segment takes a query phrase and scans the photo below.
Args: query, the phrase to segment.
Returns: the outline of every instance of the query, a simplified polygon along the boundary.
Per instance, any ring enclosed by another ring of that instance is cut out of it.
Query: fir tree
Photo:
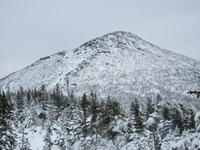
[[[135,130],[134,129],[135,122],[134,113],[134,106],[135,108],[134,102],[132,102],[130,108],[130,114],[129,119],[127,125],[127,133],[130,134],[134,133]]]
[[[146,123],[146,128],[153,133],[153,137],[154,149],[156,150],[160,150],[161,148],[162,141],[161,136],[162,130],[159,125],[159,124],[161,120],[161,116],[156,112],[152,114],[146,122],[145,125]]]
[[[182,118],[183,126],[183,128],[187,130],[187,129],[191,129],[193,128],[194,130],[195,126],[195,121],[194,119],[195,115],[192,109],[190,109],[184,105],[179,103],[180,111],[181,109],[181,114],[180,114]]]
[[[95,130],[99,129],[97,127],[97,122],[96,124],[97,120],[97,119],[99,111],[99,106],[98,106],[96,94],[93,94],[93,92],[91,92],[91,106],[90,110],[91,114],[91,128],[92,134],[94,134],[98,132]]]
[[[53,144],[51,140],[52,132],[52,126],[51,128],[52,124],[51,123],[47,123],[46,135],[44,137],[45,147],[44,145],[43,150],[51,150],[51,148]]]
[[[59,84],[55,84],[57,85],[55,86],[52,94],[51,95],[51,100],[53,101],[50,101],[54,103],[52,104],[57,108],[54,110],[58,111],[56,113],[56,118],[57,120],[60,115],[60,113],[65,107],[66,106],[64,102],[65,102],[65,99],[63,94],[61,90],[60,91],[60,87]]]
[[[27,132],[25,132],[26,127],[27,126],[23,124],[20,126],[19,133],[21,135],[19,145],[18,143],[19,147],[19,150],[30,150],[30,144],[28,140],[28,138],[26,138]]]
[[[13,116],[11,104],[9,102],[4,93],[2,95],[0,92],[0,149],[3,150],[14,150],[16,145],[15,134],[12,132],[14,131],[12,127]]]
[[[139,134],[143,133],[144,129],[143,120],[141,116],[140,107],[138,103],[138,101],[136,98],[135,101],[131,103],[130,112],[131,110],[131,115],[133,116],[133,120],[131,121],[135,121],[131,123],[132,125],[130,125],[129,123],[129,131],[133,132],[131,130],[131,128],[134,128],[131,126],[134,125],[135,131],[135,132]]]
[[[190,129],[194,129],[195,127],[195,113],[191,108],[189,111],[188,124],[188,128]]]
[[[115,121],[119,116],[120,118],[121,112],[120,103],[116,101],[111,99],[109,95],[108,97],[107,100],[104,104],[103,102],[102,105],[100,109],[100,126],[99,124],[100,128],[102,134],[104,130],[105,132],[109,127],[112,122],[116,122]]]
[[[65,108],[62,112],[61,117],[59,119],[59,123],[61,126],[61,128],[64,134],[66,134],[70,136],[74,136],[74,137],[70,143],[72,144],[74,141],[75,140],[80,136],[82,131],[81,130],[82,126],[81,113],[79,108],[77,108],[77,106],[73,104],[72,104],[67,108]]]
[[[173,118],[172,122],[175,127],[178,127],[179,131],[180,136],[181,135],[184,129],[184,123],[182,118],[181,113],[178,109],[174,108],[172,111],[173,115],[172,113],[172,120]]]
[[[154,104],[153,103],[151,99],[149,98],[147,98],[146,111],[146,117],[149,118],[150,114],[152,114],[155,110]]]
[[[53,100],[54,100],[55,107],[56,105],[58,108],[62,108],[63,104],[62,106],[63,102],[62,104],[63,100],[62,102],[63,98],[63,94],[61,90],[60,91],[60,87],[59,84],[56,84],[55,88],[54,86],[53,94],[51,95]]]
[[[87,97],[88,96],[84,93],[81,100],[80,105],[82,109],[83,114],[83,118],[82,125],[83,126],[82,129],[83,137],[85,138],[87,135],[87,124],[86,123],[87,119],[88,107],[89,103]]]
[[[165,120],[170,120],[170,111],[168,107],[166,106],[164,106],[163,109],[162,113],[164,121]]]
[[[20,90],[17,91],[16,98],[16,107],[17,111],[16,109],[17,113],[16,116],[19,123],[23,122],[23,118],[22,114],[24,107],[24,96],[23,98],[24,93],[23,89],[21,86]]]
[[[76,101],[76,100],[75,96],[73,92],[74,91],[71,91],[69,97],[68,96],[69,102],[68,106],[69,105],[78,103]]]
[[[160,94],[157,94],[156,101],[156,105],[158,105],[163,99]]]
[[[47,109],[47,105],[49,98],[49,96],[46,90],[46,88],[44,84],[43,84],[40,89],[39,94],[39,95],[38,99],[42,106],[42,109],[45,110]]]
[[[31,100],[31,90],[29,89],[26,94],[27,104],[29,107]]]

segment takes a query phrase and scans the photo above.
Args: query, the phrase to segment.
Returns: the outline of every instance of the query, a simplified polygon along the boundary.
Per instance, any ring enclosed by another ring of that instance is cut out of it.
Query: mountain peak
[[[115,36],[119,38],[119,37],[122,38],[133,38],[142,39],[138,36],[133,34],[134,33],[123,31],[116,31],[109,33],[103,36],[104,37]]]
[[[115,31],[110,33],[109,33],[100,37],[98,37],[83,44],[80,48],[84,48],[84,49],[88,48],[93,49],[100,49],[115,48],[123,49],[133,47],[139,47],[138,44],[141,43],[148,43],[141,38],[140,37],[129,32],[121,31]]]
[[[189,58],[158,47],[129,32],[119,31],[115,31],[89,41],[74,50],[69,50],[65,52],[61,52],[41,59],[32,65],[14,73],[0,81],[0,90],[4,90],[8,89],[11,91],[15,91],[21,86],[26,89],[31,88],[29,89],[39,88],[42,84],[47,85],[47,89],[54,87],[57,83],[60,84],[63,91],[73,91],[76,93],[89,92],[92,90],[95,92],[105,96],[109,95],[118,98],[122,97],[126,100],[127,104],[131,97],[139,95],[146,96],[143,94],[159,93],[165,96],[167,93],[173,97],[175,92],[183,96],[189,91],[193,89],[197,89],[199,80],[200,73],[199,68],[200,62]]]

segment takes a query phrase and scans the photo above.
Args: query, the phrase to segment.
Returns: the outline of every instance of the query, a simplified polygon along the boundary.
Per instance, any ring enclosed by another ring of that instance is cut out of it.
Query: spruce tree
[[[160,94],[157,94],[156,101],[157,99],[157,106],[163,99]]]
[[[44,137],[45,147],[44,145],[43,150],[51,150],[51,148],[53,144],[51,140],[52,132],[52,125],[49,121],[47,124],[46,135]]]
[[[59,110],[60,108],[63,109],[63,102],[64,96],[60,88],[60,85],[59,84],[55,84],[57,85],[55,86],[53,91],[52,98],[54,101],[55,106],[59,107],[58,108]]]
[[[154,105],[152,101],[148,96],[147,100],[146,109],[146,114],[147,120],[149,118],[150,114],[152,114],[155,110],[155,109]]]
[[[184,129],[184,123],[182,118],[181,113],[177,108],[173,108],[172,111],[172,122],[175,128],[176,127],[180,130],[178,131],[180,135],[181,135]]]
[[[164,120],[170,120],[170,112],[169,108],[165,105],[163,108],[162,115]]]
[[[55,84],[57,85],[55,86],[52,94],[51,95],[51,100],[53,103],[53,105],[57,108],[54,110],[58,111],[56,113],[56,118],[57,120],[60,115],[60,112],[64,109],[65,105],[64,104],[64,96],[60,88],[59,84]]]
[[[134,123],[135,125],[134,112],[133,112],[135,105],[134,107],[134,102],[132,102],[130,108],[130,114],[129,119],[127,125],[127,133],[130,134],[134,133]]]
[[[134,125],[135,131],[136,133],[141,134],[142,134],[144,130],[144,126],[142,117],[141,116],[140,107],[138,103],[138,101],[136,98],[135,101],[131,103],[130,112],[131,110],[131,115],[133,116],[133,120],[131,121],[135,121],[131,123]],[[131,133],[133,130],[131,131],[131,128],[133,128],[131,124],[130,126],[130,122],[128,128]]]
[[[161,116],[156,112],[154,113],[153,113],[145,123],[146,124],[146,128],[150,131],[152,132],[153,136],[154,149],[156,150],[160,150],[161,148],[162,140],[161,135],[163,131],[162,132],[162,128],[160,128],[161,126],[159,124],[161,120]]]
[[[193,110],[188,108],[188,107],[182,104],[179,104],[181,112],[182,120],[183,124],[183,128],[187,130],[187,129],[191,129],[193,128],[194,130],[195,126],[195,119],[194,121],[195,114]]]
[[[17,91],[16,98],[16,106],[17,112],[16,116],[18,121],[21,122],[23,122],[22,111],[23,113],[24,103],[24,96],[23,98],[24,93],[23,88],[19,88],[21,89]]]
[[[110,96],[108,96],[107,101],[101,104],[102,105],[100,109],[100,125],[101,131],[106,131],[109,127],[112,122],[114,123],[115,122],[117,118],[121,116],[121,112],[120,103],[110,98]]]
[[[38,97],[40,103],[41,103],[43,111],[44,110],[48,109],[47,108],[47,103],[49,99],[49,96],[46,90],[46,88],[44,84],[43,84],[40,89],[39,94],[40,95],[39,98]]]
[[[3,92],[3,94],[0,93],[0,149],[3,150],[14,150],[16,145],[15,135],[13,131],[15,130],[12,127],[13,116],[11,104],[10,103]]]
[[[91,92],[91,106],[90,110],[91,114],[91,130],[92,134],[95,134],[97,131],[96,132],[97,128],[97,122],[96,124],[97,120],[97,119],[99,111],[99,106],[98,106],[96,94],[93,94],[93,92]]]
[[[82,129],[83,137],[85,138],[87,135],[87,124],[86,123],[87,119],[88,107],[89,103],[87,97],[88,96],[84,93],[81,100],[80,105],[82,109],[83,114],[83,118],[82,125],[83,126]]]
[[[27,132],[24,130],[26,129],[26,125],[22,124],[21,125],[19,130],[19,134],[22,136],[20,136],[20,140],[18,144],[19,150],[30,150],[30,144],[27,137],[26,138]]]
[[[188,128],[190,129],[194,129],[195,127],[195,113],[191,108],[189,111],[188,124]]]

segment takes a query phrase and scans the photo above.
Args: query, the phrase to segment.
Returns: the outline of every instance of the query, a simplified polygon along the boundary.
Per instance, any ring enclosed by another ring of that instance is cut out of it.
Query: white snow
[[[80,150],[81,141],[76,141],[73,146],[73,150]]]
[[[155,122],[154,118],[150,117],[145,123],[146,127],[148,128],[155,124]]]
[[[186,96],[188,91],[197,89],[199,85],[200,69],[200,62],[196,60],[180,55],[154,45],[144,40],[137,36],[127,32],[113,32],[89,41],[78,48],[55,54],[39,60],[27,67],[12,74],[7,77],[0,80],[0,91],[3,90],[17,91],[21,85],[25,89],[29,89],[40,88],[42,84],[46,85],[47,89],[51,89],[58,83],[66,95],[68,90],[70,90],[79,95],[85,92],[91,92],[91,90],[101,96],[106,98],[109,93],[109,95],[122,100],[121,104],[129,106],[132,98],[141,95],[146,97],[146,95],[151,96],[155,93],[161,93],[162,97],[168,95],[168,99],[172,99],[178,94],[181,96]],[[175,148],[183,150],[187,146],[194,149],[200,148],[200,137],[198,132],[178,139],[170,139],[170,143],[165,142],[163,145],[163,150],[171,148]],[[29,131],[27,136],[30,142],[32,150],[42,150],[44,145],[44,136],[47,132],[42,127],[38,127]],[[135,150],[142,145],[145,147],[149,144],[145,138],[132,135],[139,139],[140,142],[134,141],[127,143],[119,135],[118,146],[122,147],[121,150]],[[111,141],[101,141],[106,145],[100,145],[98,149],[115,149]],[[197,131],[200,131],[200,112],[198,112],[195,117]],[[81,141],[77,141],[72,145],[72,150],[80,150]],[[119,131],[123,121],[119,119],[112,131]],[[151,116],[146,122],[146,126],[147,128],[151,126],[156,122]],[[54,130],[52,136],[52,141],[55,141],[59,136]],[[57,146],[53,145],[52,150],[60,149]],[[69,86],[68,88],[67,81],[69,81]],[[152,148],[145,148],[148,150]],[[59,128],[57,125],[55,128]],[[62,137],[67,138],[71,137]]]
[[[35,128],[35,129],[28,132],[28,138],[31,143],[30,142],[31,146],[30,148],[33,150],[42,150],[44,145],[43,138],[45,134],[45,131],[43,130],[39,127]]]
[[[40,88],[42,84],[46,85],[48,90],[53,88],[58,82],[66,95],[68,90],[72,90],[77,94],[82,95],[83,92],[89,92],[92,90],[103,97],[107,97],[108,94],[119,99],[123,97],[123,104],[129,104],[130,97],[137,97],[137,95],[141,95],[145,97],[153,93],[158,92],[165,96],[166,93],[172,97],[178,94],[181,95],[186,95],[188,91],[198,88],[198,76],[200,76],[200,62],[172,52],[154,45],[144,40],[139,37],[128,32],[125,32],[117,31],[92,40],[84,44],[80,47],[76,49],[58,53],[42,59],[23,69],[12,74],[5,78],[0,80],[0,90],[5,90],[16,91],[21,85],[24,89],[31,88],[29,89]],[[69,82],[69,88],[67,85],[67,79]]]
[[[144,40],[139,37],[128,32],[121,32],[117,31],[92,40],[84,44],[80,47],[76,49],[58,53],[45,58],[43,58],[29,66],[8,76],[0,81],[0,89],[15,91],[21,86],[25,89],[30,88],[39,88],[43,84],[47,86],[47,89],[52,89],[52,87],[59,83],[64,92],[72,90],[77,94],[82,94],[84,91],[89,92],[92,90],[103,97],[107,97],[108,94],[115,97],[124,99],[123,103],[128,103],[130,98],[139,95],[145,96],[144,93],[150,94],[157,92],[162,93],[163,97],[167,93],[171,93],[167,95],[177,94],[184,95],[189,91],[198,87],[198,80],[197,76],[200,76],[200,62],[158,47]],[[67,79],[69,82],[69,88],[67,85]]]

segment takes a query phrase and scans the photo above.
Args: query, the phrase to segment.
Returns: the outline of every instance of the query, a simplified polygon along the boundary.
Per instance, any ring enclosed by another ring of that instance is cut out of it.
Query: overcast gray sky
[[[41,58],[58,52],[78,47],[85,42],[96,37],[118,30],[123,31],[128,31],[139,36],[148,41],[159,46],[190,57],[200,60],[200,1],[196,0],[132,0],[48,0],[0,0],[0,77],[1,78],[13,72],[23,68]]]

